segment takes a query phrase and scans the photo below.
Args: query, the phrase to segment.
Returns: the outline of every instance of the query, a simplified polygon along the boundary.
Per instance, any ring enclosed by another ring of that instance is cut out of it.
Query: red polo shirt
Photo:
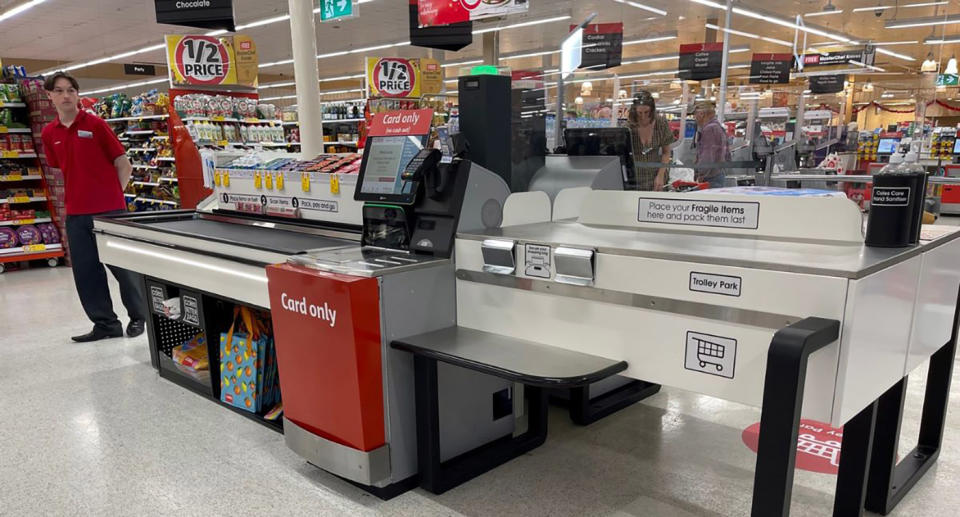
[[[41,133],[48,164],[61,170],[64,176],[66,199],[65,206],[67,215],[80,215],[101,213],[125,209],[126,205],[116,169],[112,162],[118,157],[125,154],[125,149],[106,122],[96,116],[81,110],[70,127],[64,126],[59,119],[48,124]]]

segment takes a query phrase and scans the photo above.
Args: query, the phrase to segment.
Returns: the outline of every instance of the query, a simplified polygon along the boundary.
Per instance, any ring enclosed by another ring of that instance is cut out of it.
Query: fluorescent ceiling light
[[[632,6],[633,7],[645,10],[662,16],[666,16],[667,12],[663,10],[645,5],[641,3],[633,1],[625,0],[614,0],[615,2]]]
[[[455,66],[464,66],[483,63],[483,59],[477,59],[473,60],[470,60],[459,62],[441,64],[441,68],[445,68]]]
[[[508,29],[524,27],[548,23],[567,20],[572,17],[568,15],[560,16],[549,18],[524,22],[503,26],[474,30],[472,34],[481,34]]]
[[[118,54],[103,58],[101,58],[66,67],[50,69],[50,71],[56,70],[69,71],[80,69],[95,65],[122,59],[143,53],[167,48],[165,44],[160,44]]]
[[[296,82],[290,82],[272,83],[259,86],[258,89],[262,90],[266,89],[286,87],[295,86]]]
[[[879,5],[872,7],[864,7],[854,8],[851,12],[863,12],[882,11],[896,8],[897,6],[893,5]],[[899,6],[901,8],[912,8],[933,6],[946,5],[950,2],[947,1],[938,1],[934,2],[928,2],[909,4]]]
[[[25,3],[12,8],[0,14],[0,22],[13,17],[42,3],[47,0],[32,0]]]
[[[885,28],[890,29],[908,28],[915,27],[931,26],[955,24],[960,23],[960,15],[947,15],[945,16],[940,16],[898,20],[889,20],[885,22]]]
[[[960,38],[946,39],[941,38],[939,39],[928,39],[923,42],[928,45],[941,44],[945,44],[960,43]]]
[[[820,11],[809,13],[802,15],[805,17],[813,17],[829,15],[840,14],[844,12],[842,9],[835,9],[837,10]]]
[[[367,74],[357,74],[342,76],[323,78],[319,79],[319,82],[327,82],[353,79],[364,78]]]
[[[908,61],[916,61],[916,59],[910,56],[905,55],[890,51],[883,48],[876,48],[875,51],[880,54],[888,55],[889,56],[894,57]]]
[[[890,46],[909,45],[916,44],[920,42],[913,40],[911,41],[901,41],[879,42],[871,42],[870,44],[874,46]]]
[[[832,39],[847,42],[852,40],[849,38],[810,26],[801,26],[792,21],[736,6],[731,9],[736,14],[764,21],[789,28],[802,31]],[[710,0],[690,0],[691,2],[719,9],[726,9],[726,5]]]
[[[786,41],[773,38],[763,37],[759,36],[759,35],[731,29],[727,29],[713,24],[705,24],[706,28],[717,30],[736,35],[769,42],[793,48],[793,43]]]
[[[128,83],[111,87],[82,92],[84,96],[88,95],[104,93],[116,91],[130,88],[134,88],[153,84],[157,84],[169,81],[169,79],[165,77],[164,78]]]

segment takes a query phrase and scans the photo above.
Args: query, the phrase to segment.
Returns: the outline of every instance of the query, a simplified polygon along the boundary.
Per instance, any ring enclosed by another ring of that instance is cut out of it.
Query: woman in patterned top
[[[666,164],[670,163],[671,155],[671,146],[676,140],[665,118],[656,114],[655,100],[649,92],[641,90],[635,97],[628,116],[628,126],[631,132],[634,162],[660,162]],[[662,190],[667,181],[668,175],[666,168],[644,168],[636,167],[638,190]]]

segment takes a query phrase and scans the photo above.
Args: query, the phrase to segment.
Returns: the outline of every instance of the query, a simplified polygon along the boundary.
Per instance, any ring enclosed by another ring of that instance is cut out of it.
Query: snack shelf
[[[16,226],[32,224],[45,223],[52,222],[52,218],[36,218],[32,219],[24,219],[16,220],[0,221],[0,226]]]
[[[178,178],[161,177],[160,179],[159,177],[159,183],[178,183]]]
[[[152,115],[146,116],[126,117],[104,119],[109,123],[131,121],[154,120],[161,120],[165,119],[169,117],[169,115],[164,114],[160,115]]]
[[[31,133],[31,129],[27,128],[13,128],[5,126],[0,126],[0,134],[7,133],[23,133],[27,134]]]
[[[23,159],[36,158],[39,156],[35,153],[22,153],[18,151],[0,151],[0,158],[9,159]]]
[[[285,121],[281,123],[284,126],[297,126],[299,125],[299,121]]]
[[[335,145],[354,146],[358,144],[358,141],[336,141],[334,142],[323,142],[323,145]]]
[[[0,175],[0,182],[15,182],[33,180],[37,180],[42,179],[42,175],[25,175],[21,176],[11,175]]]
[[[138,201],[150,203],[155,203],[169,205],[174,206],[178,206],[179,204],[178,202],[162,200],[153,198],[138,196],[131,196],[135,198],[135,201]],[[127,193],[126,196],[129,196]]]
[[[0,199],[0,204],[23,204],[37,202],[47,201],[47,197],[14,197],[8,198]]]
[[[350,123],[361,122],[365,121],[365,118],[352,118],[348,119],[341,119],[323,120],[322,122],[323,124],[334,123]]]
[[[124,134],[131,135],[152,135],[156,133],[156,131],[154,130],[129,130],[124,132],[126,133]]]
[[[161,162],[175,162],[177,158],[173,157],[158,157],[157,156],[156,161]]]
[[[158,182],[151,182],[133,181],[132,184],[136,186],[145,186],[156,187],[160,185],[160,183]]]
[[[59,252],[62,256],[62,244],[39,244],[13,248],[0,249],[0,258],[19,257],[45,253],[48,252]]]
[[[292,144],[285,142],[260,142],[259,145],[261,145],[265,147],[285,147]]]
[[[134,164],[131,166],[135,169],[148,170],[157,170],[161,168],[158,166],[154,166],[138,164]]]
[[[234,123],[263,124],[279,124],[282,122],[277,119],[263,119],[249,118],[241,119],[226,117],[187,117],[182,119],[183,122],[211,122]]]
[[[156,151],[156,148],[147,147],[144,147],[140,148],[131,148],[126,151],[130,152],[152,152]]]
[[[27,107],[26,103],[18,102],[0,102],[0,108],[25,108]]]

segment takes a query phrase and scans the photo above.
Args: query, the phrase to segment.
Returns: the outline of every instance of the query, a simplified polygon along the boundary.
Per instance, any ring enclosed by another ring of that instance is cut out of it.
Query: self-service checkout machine
[[[413,358],[388,346],[395,339],[450,326],[456,322],[455,278],[452,257],[457,229],[477,225],[489,228],[498,226],[497,209],[509,192],[504,182],[492,173],[471,163],[457,144],[453,156],[441,157],[439,151],[422,148],[430,126],[413,122],[415,112],[378,115],[368,138],[354,199],[363,202],[362,241],[354,245],[304,254],[267,268],[284,410],[285,443],[309,462],[385,499],[413,487],[417,480],[417,438]],[[513,433],[516,424],[511,382],[452,366],[439,372],[445,395],[439,411],[447,429],[441,447],[444,457],[452,457]]]

